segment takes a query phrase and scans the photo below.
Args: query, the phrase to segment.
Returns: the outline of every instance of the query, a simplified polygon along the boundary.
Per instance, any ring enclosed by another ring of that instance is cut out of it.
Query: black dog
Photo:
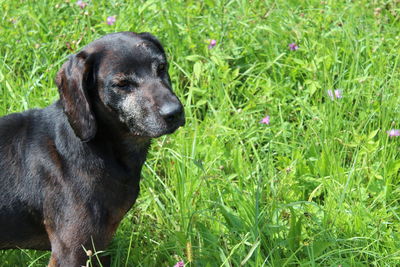
[[[85,265],[87,257],[83,248],[93,250],[104,250],[110,241],[120,221],[134,203],[139,193],[140,173],[152,138],[173,132],[185,122],[183,108],[179,100],[172,91],[165,54],[160,42],[148,33],[121,32],[107,35],[93,42],[74,55],[63,65],[56,78],[60,100],[48,107],[10,115],[0,118],[0,249],[23,248],[52,251],[49,266],[63,266],[72,267]]]

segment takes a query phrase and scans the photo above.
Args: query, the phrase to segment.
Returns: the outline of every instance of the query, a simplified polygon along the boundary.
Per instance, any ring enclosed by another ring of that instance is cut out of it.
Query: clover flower
[[[264,124],[269,125],[270,123],[270,116],[267,115],[267,116],[263,118],[260,122],[262,124]]]
[[[211,49],[215,47],[217,42],[215,42],[217,41],[213,39],[211,40],[210,41],[210,42],[208,46],[208,49]]]
[[[184,267],[185,263],[184,265],[184,261],[180,261],[178,262],[173,266],[176,267]]]
[[[291,43],[288,45],[290,50],[295,51],[299,49],[299,46],[295,43]]]
[[[335,97],[338,98],[342,98],[342,90],[338,89],[336,90],[334,90]]]
[[[88,4],[89,3],[79,0],[75,3],[82,9],[85,8]]]
[[[400,136],[400,129],[392,129],[385,132],[387,133],[390,138],[391,136],[391,138]]]
[[[329,97],[333,100],[336,98],[337,99],[339,99],[343,97],[342,92],[342,90],[338,89],[334,90],[327,90],[327,93]]]
[[[108,16],[106,21],[108,25],[114,25],[116,20],[116,17],[114,16]]]

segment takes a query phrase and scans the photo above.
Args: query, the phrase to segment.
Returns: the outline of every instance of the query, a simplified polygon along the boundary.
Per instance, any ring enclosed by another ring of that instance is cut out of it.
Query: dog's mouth
[[[127,127],[129,132],[133,135],[138,136],[154,138],[159,137],[166,134],[170,134],[176,131],[181,126],[185,125],[185,113],[182,105],[177,98],[167,102],[162,103],[162,105],[157,105],[157,103],[153,103],[145,98],[138,96],[130,96],[122,101],[117,111],[119,117],[119,121],[123,123]]]
[[[178,116],[173,119],[168,119],[168,120],[160,118],[154,120],[150,120],[143,124],[139,124],[134,120],[129,120],[128,127],[132,135],[149,138],[157,138],[164,135],[173,133],[179,128],[185,125],[185,117],[183,112]]]
[[[185,118],[184,113],[183,113],[176,117],[172,120],[164,120],[165,122],[165,124],[160,126],[158,129],[158,131],[153,132],[153,136],[151,136],[155,138],[163,135],[170,134],[174,133],[177,129],[185,125]]]
[[[184,126],[185,124],[185,117],[183,111],[179,116],[172,121],[166,121],[166,122],[168,126],[166,134],[170,134],[174,132],[180,127]]]
[[[168,103],[163,105],[157,110],[156,114],[158,125],[160,131],[159,136],[166,134],[170,134],[176,131],[177,129],[185,124],[185,116],[184,112],[183,107],[177,98],[176,101],[172,101]]]

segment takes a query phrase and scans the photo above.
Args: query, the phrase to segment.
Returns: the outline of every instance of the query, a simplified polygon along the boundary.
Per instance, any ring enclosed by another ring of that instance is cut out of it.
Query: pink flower
[[[106,21],[108,25],[114,25],[114,24],[116,20],[116,16],[108,16]]]
[[[299,47],[296,43],[293,43],[289,44],[289,49],[293,51],[295,51],[299,49]]]
[[[260,122],[260,123],[268,125],[270,124],[270,116],[267,116],[263,118]]]
[[[82,9],[84,8],[89,4],[86,2],[84,2],[80,0],[79,0],[75,3]]]
[[[388,131],[385,132],[387,133],[390,138],[391,136],[391,138],[400,136],[400,130],[398,129],[392,129]]]
[[[336,98],[337,99],[339,99],[343,97],[342,94],[342,90],[338,89],[336,90],[327,90],[327,93],[329,97],[333,100]]]
[[[210,39],[210,42],[208,46],[208,49],[211,49],[216,46],[216,42],[217,44],[216,40],[212,39],[211,41]]]
[[[184,261],[180,261],[178,262],[173,266],[176,267],[184,267],[185,263],[184,265]]]
[[[338,98],[342,98],[342,90],[337,89],[339,90],[334,90],[335,97]]]

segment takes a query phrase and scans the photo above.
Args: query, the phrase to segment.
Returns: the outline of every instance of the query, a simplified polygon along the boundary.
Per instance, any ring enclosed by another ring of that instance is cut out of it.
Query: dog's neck
[[[106,149],[110,151],[117,160],[127,168],[130,169],[140,170],[146,158],[148,150],[150,146],[151,142],[151,138],[145,137],[136,136],[122,131],[115,127],[108,125],[103,125],[99,124],[98,127],[98,131],[95,137],[91,142],[99,144]]]

